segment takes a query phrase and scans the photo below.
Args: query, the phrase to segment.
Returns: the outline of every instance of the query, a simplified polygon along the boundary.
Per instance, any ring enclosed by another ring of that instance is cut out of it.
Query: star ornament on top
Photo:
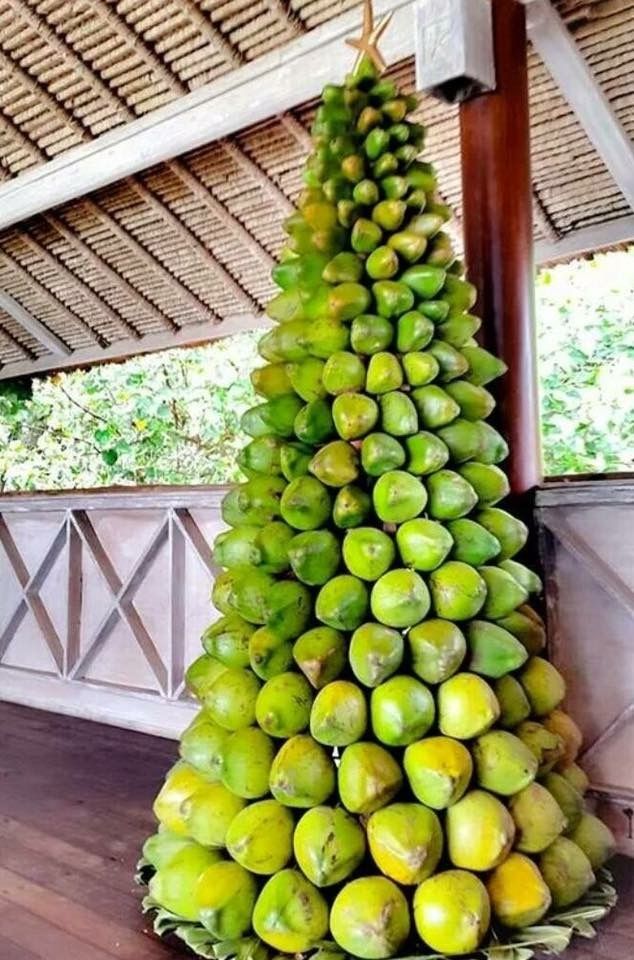
[[[358,56],[354,68],[355,73],[364,57],[368,57],[381,74],[386,68],[386,63],[378,48],[378,43],[390,22],[392,17],[392,12],[385,15],[375,27],[372,0],[364,0],[363,26],[361,36],[357,38],[347,38],[345,42],[350,46],[358,50]]]

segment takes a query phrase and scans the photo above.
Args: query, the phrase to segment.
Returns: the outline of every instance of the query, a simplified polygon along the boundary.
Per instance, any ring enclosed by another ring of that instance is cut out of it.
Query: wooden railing
[[[0,501],[0,698],[169,735],[178,735],[194,709],[183,688],[185,666],[200,652],[200,634],[213,617],[209,596],[214,569],[210,545],[222,525],[219,507],[224,488],[161,487],[61,494],[1,496]]]

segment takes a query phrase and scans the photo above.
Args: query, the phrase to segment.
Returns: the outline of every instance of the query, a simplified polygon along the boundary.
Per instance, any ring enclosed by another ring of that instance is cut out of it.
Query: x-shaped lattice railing
[[[23,594],[0,630],[0,661],[28,610],[32,612],[55,662],[59,675],[72,680],[82,680],[119,621],[126,624],[149,666],[162,694],[175,700],[183,693],[185,614],[185,578],[186,544],[190,545],[206,572],[216,573],[211,551],[202,532],[188,509],[168,507],[154,532],[126,576],[120,576],[86,509],[67,510],[64,519],[36,570],[31,575],[4,518],[0,515],[0,540]],[[169,582],[167,586],[170,592],[169,653],[165,662],[135,604],[135,596],[159,554],[167,546],[169,553]],[[111,595],[106,612],[82,649],[81,632],[83,609],[83,564],[84,550],[89,554],[108,587]],[[60,638],[40,596],[40,590],[66,545],[68,549],[67,578],[67,629],[65,637]]]
[[[1,660],[20,624],[29,610],[33,614],[60,674],[64,673],[64,646],[40,596],[40,590],[66,543],[66,521],[62,523],[55,535],[42,560],[31,576],[20,551],[3,517],[0,515],[0,541],[22,590],[22,595],[15,609],[0,632],[0,658]]]

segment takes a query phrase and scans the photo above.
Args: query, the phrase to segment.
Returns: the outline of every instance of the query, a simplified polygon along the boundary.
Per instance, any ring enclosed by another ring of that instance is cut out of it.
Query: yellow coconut
[[[206,849],[194,842],[190,842],[165,860],[151,879],[149,885],[149,893],[152,899],[163,908],[170,911],[187,920],[194,922],[199,920],[199,904],[195,894],[198,880],[209,867],[219,861],[220,855],[218,851]]]
[[[357,685],[347,680],[334,680],[323,687],[316,695],[310,714],[310,733],[320,743],[331,746],[345,746],[360,739],[364,734],[367,723],[367,708],[365,696]]]
[[[440,685],[437,693],[439,726],[442,733],[460,740],[475,737],[485,732],[493,725],[500,715],[500,707],[492,688],[485,680],[473,673],[462,672],[454,675]]]
[[[338,790],[340,799],[349,812],[359,814],[369,814],[390,802],[402,786],[402,774],[399,764],[388,751],[376,744],[362,741],[346,747],[341,758],[338,771]]]
[[[589,778],[583,769],[577,763],[568,764],[558,763],[554,769],[569,782],[581,795],[585,794],[589,786]]]
[[[323,803],[333,791],[335,786],[335,768],[332,759],[324,749],[309,735],[297,735],[286,741],[274,758],[270,774],[270,788],[274,798],[286,806],[308,808]]]
[[[221,783],[209,783],[202,786],[187,798],[182,804],[182,814],[188,834],[204,847],[220,848],[225,845],[227,831],[234,818],[245,807],[245,800],[233,793]]]
[[[554,772],[550,772],[543,779],[543,785],[549,791],[560,807],[567,821],[566,833],[572,832],[578,824],[583,812],[583,797],[564,777]]]
[[[529,700],[534,715],[540,717],[546,716],[556,709],[564,698],[566,690],[565,683],[560,673],[553,665],[543,658],[538,656],[533,656],[527,662],[519,674],[519,679]]]
[[[616,850],[616,841],[610,829],[599,819],[595,816],[586,812],[581,817],[574,830],[569,834],[569,838],[585,853],[594,871],[602,867],[614,854]]]
[[[487,881],[487,888],[493,911],[498,920],[507,927],[520,928],[532,925],[541,919],[547,911],[551,903],[550,891],[535,863],[521,853],[511,853],[504,862],[494,869]]]
[[[510,798],[509,808],[516,827],[516,838],[515,845],[518,850],[528,853],[538,853],[545,849],[566,829],[567,821],[561,808],[551,793],[539,783],[532,783]]]
[[[186,799],[207,782],[206,778],[190,765],[184,762],[179,762],[168,773],[164,783],[155,800],[153,810],[156,817],[163,827],[176,834],[183,836],[188,836],[187,826],[182,813],[182,804]]]
[[[538,769],[538,760],[528,746],[510,732],[502,730],[492,730],[477,739],[472,747],[478,783],[484,788],[494,793],[509,796],[517,793],[534,780]]]

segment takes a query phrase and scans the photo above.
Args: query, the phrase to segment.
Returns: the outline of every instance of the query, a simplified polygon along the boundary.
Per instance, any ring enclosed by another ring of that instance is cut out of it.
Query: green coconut
[[[350,666],[356,678],[366,687],[376,687],[394,673],[400,666],[403,659],[404,645],[402,635],[396,630],[377,623],[370,622],[361,625],[352,635],[348,652]]]
[[[274,874],[285,867],[293,854],[293,842],[294,820],[289,808],[272,799],[266,799],[250,804],[235,816],[228,829],[226,836],[227,851],[234,860],[251,873],[262,875]]]
[[[344,880],[354,872],[364,858],[366,848],[365,833],[355,818],[342,809],[325,806],[317,806],[303,814],[297,824],[293,837],[293,849],[296,861],[307,878],[318,887],[330,886]]]
[[[309,808],[324,803],[332,793],[335,787],[335,768],[331,757],[310,735],[300,734],[286,740],[274,758],[270,774],[269,786],[274,798],[287,807]]]
[[[347,680],[334,680],[323,687],[316,696],[310,714],[310,731],[315,740],[328,746],[342,747],[361,739],[365,731],[367,723],[367,708],[364,694],[357,685]]]

